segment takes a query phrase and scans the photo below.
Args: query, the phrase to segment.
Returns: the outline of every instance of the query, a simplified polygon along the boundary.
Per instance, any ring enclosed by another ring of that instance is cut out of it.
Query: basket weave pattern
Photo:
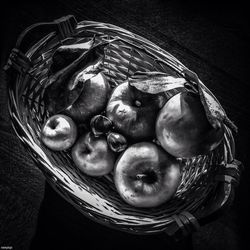
[[[142,209],[134,208],[122,201],[113,184],[112,174],[101,178],[95,178],[81,174],[74,165],[69,152],[52,152],[41,143],[39,138],[42,124],[50,116],[44,105],[43,97],[52,57],[54,50],[63,44],[80,43],[95,38],[95,44],[104,41],[112,41],[105,49],[105,55],[103,61],[103,71],[113,88],[127,79],[137,71],[159,71],[183,77],[182,72],[186,67],[174,57],[151,42],[141,37],[113,25],[88,21],[79,22],[73,35],[61,41],[55,32],[51,32],[30,48],[26,54],[34,66],[25,74],[19,74],[9,92],[10,99],[9,106],[14,128],[21,141],[25,144],[27,149],[45,174],[49,183],[66,199],[85,215],[103,224],[128,232],[144,234],[155,233],[165,230],[174,222],[174,215],[185,211],[203,218],[206,214],[206,206],[214,201],[218,183],[215,177],[219,168],[231,162],[234,157],[234,140],[230,129],[226,127],[223,141],[217,149],[208,154],[181,161],[183,168],[182,180],[175,196],[168,202],[158,207],[150,209]]]

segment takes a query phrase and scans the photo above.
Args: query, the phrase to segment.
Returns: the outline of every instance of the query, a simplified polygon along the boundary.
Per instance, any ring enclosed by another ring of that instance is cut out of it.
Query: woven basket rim
[[[128,216],[120,217],[116,214],[117,212],[112,205],[106,208],[106,215],[99,211],[90,203],[85,201],[92,199],[93,195],[90,190],[82,190],[78,184],[82,179],[74,182],[63,170],[56,167],[53,163],[50,153],[42,148],[34,138],[37,136],[27,122],[27,117],[23,119],[25,116],[20,97],[20,87],[27,79],[20,74],[15,79],[15,84],[9,85],[9,109],[13,127],[17,135],[34,160],[46,176],[48,181],[55,190],[86,216],[100,223],[123,231],[142,234],[142,233],[149,234],[163,231],[168,227],[175,222],[173,217],[158,216],[157,219],[150,217],[148,212],[143,212],[138,216],[133,217],[132,215]],[[76,27],[76,35],[87,29],[89,31],[94,30],[98,34],[105,31],[111,31],[122,37],[123,41],[127,39],[135,45],[141,44],[142,50],[146,48],[151,56],[155,49],[155,59],[162,63],[165,63],[180,74],[186,68],[180,61],[167,52],[148,40],[127,30],[111,24],[92,21],[80,21]],[[234,156],[234,140],[230,129],[226,127],[223,149],[224,155],[223,155],[225,163],[233,160]],[[36,54],[42,46],[46,47],[51,39],[57,40],[56,33],[52,32],[45,36],[31,47],[25,55],[29,58],[37,57],[36,60],[43,60]],[[205,214],[199,211],[201,218]],[[66,156],[64,161],[69,161]],[[80,197],[79,192],[84,192]],[[195,208],[192,212],[200,209]],[[74,186],[75,190],[70,189]],[[85,200],[81,199],[84,195]],[[170,61],[164,61],[164,58]],[[182,211],[176,211],[177,214]],[[32,73],[37,69],[33,69]],[[190,164],[193,162],[190,159]],[[206,211],[207,215],[210,212]]]

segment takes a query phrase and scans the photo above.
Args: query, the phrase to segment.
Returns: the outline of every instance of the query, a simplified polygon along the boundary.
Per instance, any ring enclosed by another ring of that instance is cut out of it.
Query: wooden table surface
[[[163,234],[152,236],[136,236],[115,231],[99,225],[83,217],[70,205],[55,193],[44,181],[42,174],[29,159],[26,153],[11,131],[7,108],[7,101],[6,84],[1,71],[0,88],[0,156],[1,161],[0,172],[0,195],[4,195],[7,185],[9,190],[17,190],[19,196],[36,208],[34,213],[27,213],[33,224],[29,228],[32,240],[30,249],[152,249],[153,244],[159,249],[228,249],[241,249],[247,240],[248,233],[245,229],[248,225],[248,214],[250,210],[247,203],[249,190],[249,171],[250,127],[249,82],[250,64],[249,50],[250,34],[249,16],[246,6],[229,4],[223,5],[201,4],[182,4],[178,1],[164,1],[106,0],[82,1],[58,0],[53,2],[45,0],[29,2],[21,1],[17,3],[7,0],[1,15],[3,27],[1,34],[1,67],[6,60],[7,56],[14,45],[18,35],[23,29],[34,23],[41,21],[50,21],[65,15],[74,14],[78,21],[91,20],[115,24],[147,38],[172,54],[192,70],[196,72],[204,83],[214,92],[232,120],[238,125],[239,133],[235,135],[236,143],[236,156],[245,166],[240,185],[237,189],[234,203],[230,210],[219,219],[204,227],[192,236],[192,245],[190,241],[174,244]],[[4,209],[3,201],[0,197],[0,208]],[[15,228],[15,217],[11,224]],[[87,243],[91,244],[91,248],[86,247]],[[2,219],[0,211],[0,225]]]

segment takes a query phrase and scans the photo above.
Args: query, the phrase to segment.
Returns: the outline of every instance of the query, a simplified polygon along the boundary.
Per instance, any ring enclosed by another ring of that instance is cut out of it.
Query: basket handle
[[[75,29],[77,25],[77,21],[73,15],[67,15],[55,20],[52,22],[42,22],[34,24],[25,29],[19,36],[15,46],[12,50],[10,54],[6,64],[4,67],[4,71],[8,72],[8,70],[12,68],[16,70],[16,71],[20,73],[24,73],[28,71],[32,67],[32,63],[30,59],[25,55],[27,48],[27,42],[29,37],[34,37],[36,33],[39,33],[39,36],[42,37],[41,33],[48,32],[48,30],[55,31],[58,36],[59,40],[61,41],[73,34]]]
[[[173,222],[165,231],[167,235],[173,237],[177,242],[188,236],[199,229],[199,227],[208,223],[218,218],[232,203],[234,199],[235,191],[236,186],[239,184],[240,178],[241,173],[244,167],[240,161],[235,159],[230,163],[223,168],[221,170],[215,178],[215,181],[218,181],[219,183],[217,187],[218,188],[216,197],[215,197],[201,214],[191,214],[190,212],[186,211],[180,213],[172,216]]]
[[[206,224],[212,220],[213,220],[219,216],[229,207],[230,207],[234,200],[235,192],[236,189],[240,182],[241,174],[244,169],[244,165],[239,161],[235,159],[230,162],[230,163],[226,164],[223,168],[221,168],[217,175],[215,177],[215,181],[219,182],[218,185],[218,194],[217,196],[211,204],[206,209],[203,214],[206,215],[199,219],[199,220],[202,225]]]

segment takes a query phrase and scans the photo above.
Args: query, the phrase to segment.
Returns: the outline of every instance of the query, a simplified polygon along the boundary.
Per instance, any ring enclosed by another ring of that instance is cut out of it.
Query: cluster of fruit
[[[125,202],[137,207],[155,207],[169,200],[176,192],[181,181],[182,171],[178,159],[191,157],[209,152],[219,145],[224,133],[222,124],[215,130],[209,123],[198,95],[183,88],[170,98],[166,93],[165,89],[156,93],[151,93],[136,87],[140,82],[141,76],[131,84],[129,80],[112,89],[107,79],[100,68],[103,45],[90,47],[86,46],[80,47],[65,46],[56,51],[51,69],[55,71],[49,78],[49,83],[45,93],[45,102],[52,116],[46,121],[41,130],[41,140],[49,148],[56,151],[61,150],[71,150],[72,158],[76,166],[85,174],[92,176],[103,176],[113,171],[114,183],[118,192]],[[67,57],[71,57],[71,62],[67,67],[62,63]],[[146,74],[143,79],[150,78],[152,82],[158,80]],[[164,76],[161,80],[177,80]]]

